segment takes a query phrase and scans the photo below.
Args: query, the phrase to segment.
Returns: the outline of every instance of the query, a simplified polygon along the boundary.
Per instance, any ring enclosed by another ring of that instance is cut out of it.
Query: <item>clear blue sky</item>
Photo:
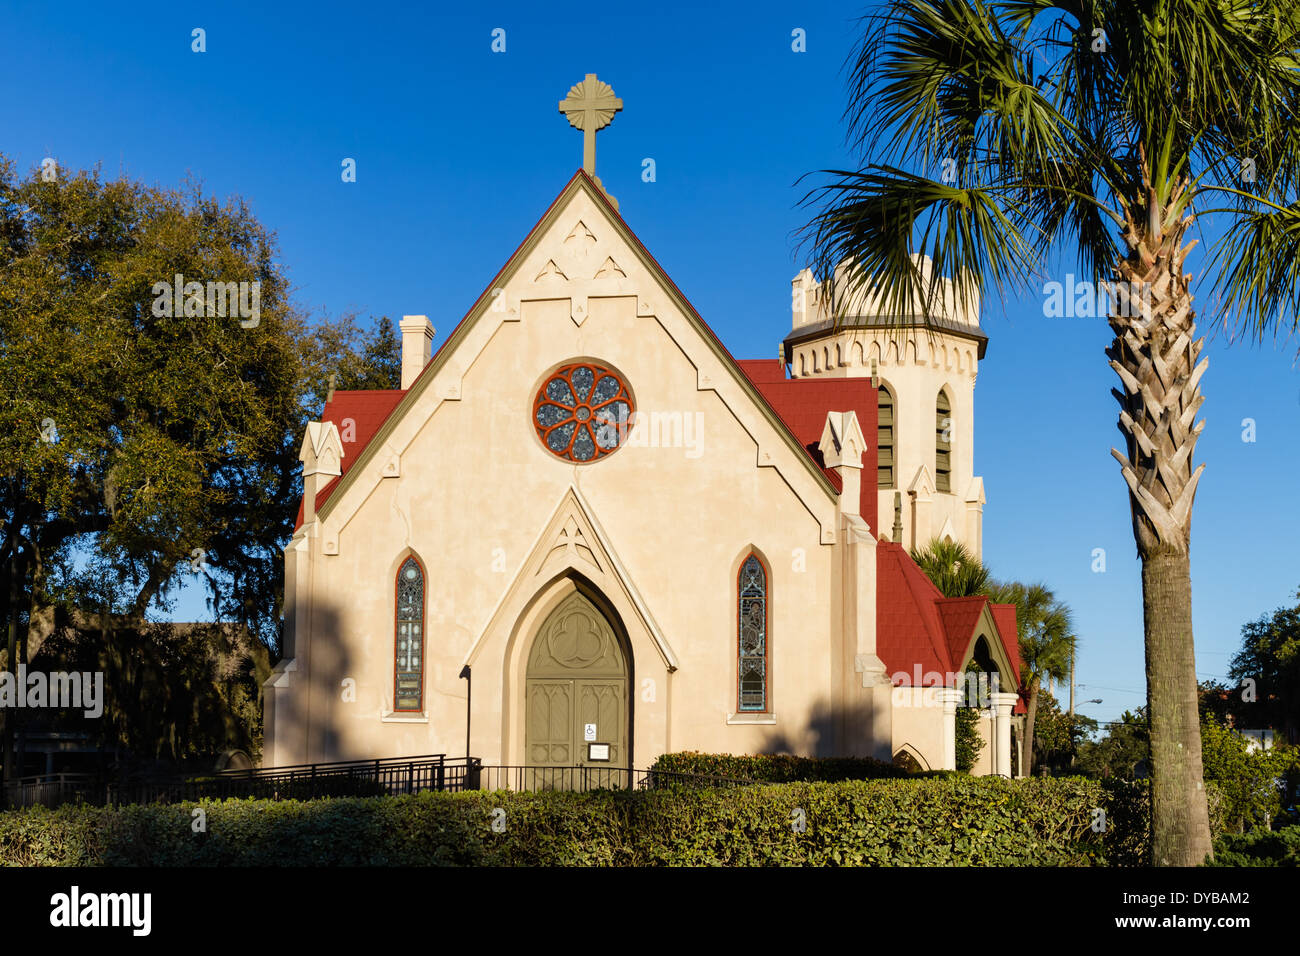
[[[171,187],[191,175],[216,195],[241,194],[273,231],[300,305],[315,312],[428,313],[443,340],[581,162],[581,136],[557,113],[556,102],[589,71],[612,83],[626,107],[600,138],[598,172],[632,227],[737,357],[771,357],[789,326],[789,279],[797,269],[791,233],[803,223],[801,174],[851,162],[842,144],[843,66],[863,4],[802,3],[581,5],[485,4],[471,12],[434,5],[300,3],[8,3],[0,27],[0,149],[26,170],[52,155],[63,167],[92,167]],[[1119,441],[1104,320],[1043,318],[1039,295],[986,304],[982,321],[991,341],[977,387],[976,468],[986,481],[985,557],[997,576],[1044,580],[1073,606],[1081,638],[1080,699],[1103,698],[1082,711],[1106,720],[1145,701],[1140,586],[1124,485],[1108,449]],[[1296,345],[1228,347],[1221,334],[1211,340],[1199,460],[1209,462],[1197,499],[1193,535],[1193,588],[1199,674],[1223,677],[1243,623],[1287,601],[1300,583],[1300,509],[1292,498],[1300,466],[1300,374],[1293,362]],[[357,159],[357,183],[340,182],[342,158]],[[190,51],[194,27],[206,29],[207,53]],[[1106,549],[1107,571],[1091,572],[1093,548]],[[506,30],[506,53],[491,52],[493,28]],[[640,180],[645,157],[656,160],[657,182]],[[793,29],[806,30],[807,52],[791,51]],[[1257,441],[1241,441],[1243,418],[1257,422]],[[197,601],[184,601],[179,616],[199,617]],[[1197,299],[1208,332],[1208,286]]]

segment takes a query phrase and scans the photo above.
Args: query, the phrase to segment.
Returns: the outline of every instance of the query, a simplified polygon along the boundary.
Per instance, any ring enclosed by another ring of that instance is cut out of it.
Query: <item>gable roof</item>
[[[342,475],[325,488],[326,496],[318,495],[316,509],[319,518],[324,519],[340,498],[334,491],[348,487],[354,467],[369,460],[400,417],[402,409],[414,403],[482,315],[492,307],[492,290],[501,288],[552,225],[577,189],[585,190],[605,212],[621,237],[665,290],[707,344],[798,459],[807,465],[809,473],[832,501],[839,489],[822,468],[802,450],[798,440],[763,394],[738,364],[736,360],[626,223],[600,187],[580,168],[575,173],[447,338],[433,355],[407,390],[381,393],[397,397],[377,428],[362,445],[358,426],[356,454],[345,445],[345,453],[351,457],[351,466],[344,465]],[[867,423],[859,417],[865,432]],[[814,442],[820,437],[820,424]]]
[[[1014,605],[992,605],[985,596],[946,598],[917,565],[902,544],[882,542],[877,545],[877,654],[898,686],[917,686],[918,676],[922,686],[940,686],[934,675],[960,674],[967,650],[986,609],[990,611],[1000,644],[1012,667],[1017,689],[1019,684],[1019,664]],[[1018,702],[1016,712],[1023,712]]]
[[[941,598],[936,602],[944,627],[949,653],[949,660],[955,664],[957,670],[963,664],[967,648],[988,602],[987,597],[977,596],[969,597]]]

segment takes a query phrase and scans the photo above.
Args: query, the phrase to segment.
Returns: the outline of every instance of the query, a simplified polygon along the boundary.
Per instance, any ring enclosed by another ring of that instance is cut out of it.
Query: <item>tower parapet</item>
[[[962,542],[978,556],[982,553],[983,482],[973,469],[974,390],[979,364],[987,349],[987,337],[979,327],[979,296],[958,297],[951,280],[944,278],[935,298],[934,315],[927,327],[919,295],[904,315],[889,311],[879,290],[866,282],[849,292],[846,281],[850,263],[838,265],[835,282],[817,282],[807,267],[792,279],[792,328],[781,346],[792,377],[871,377],[879,398],[879,430],[867,440],[877,453],[878,514],[892,514],[895,492],[903,492],[902,543],[911,548],[924,547],[934,536]],[[922,255],[916,259],[927,291],[933,279],[931,259]]]

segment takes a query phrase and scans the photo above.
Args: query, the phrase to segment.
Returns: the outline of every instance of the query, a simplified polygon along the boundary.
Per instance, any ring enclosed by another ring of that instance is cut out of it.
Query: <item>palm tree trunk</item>
[[[1026,778],[1032,775],[1033,763],[1033,751],[1034,733],[1039,691],[1038,683],[1036,681],[1027,688],[1027,699],[1026,716],[1024,736],[1022,742],[1022,752],[1021,771]]]
[[[1187,554],[1165,551],[1143,558],[1143,591],[1151,760],[1151,804],[1154,865],[1200,865],[1212,850],[1205,793],[1194,656],[1190,649],[1192,629],[1189,560]]]
[[[1191,214],[1180,220],[1175,206],[1189,185],[1185,180],[1173,186],[1162,204],[1151,182],[1145,153],[1140,154],[1144,193],[1139,216],[1125,207],[1127,257],[1118,263],[1119,301],[1109,320],[1116,337],[1107,354],[1125,389],[1114,393],[1121,406],[1119,427],[1127,439],[1127,456],[1113,449],[1129,489],[1134,535],[1143,568],[1144,624],[1151,748],[1152,862],[1156,865],[1200,865],[1212,850],[1203,777],[1191,611],[1189,557],[1192,504],[1204,464],[1192,469],[1193,450],[1205,422],[1193,423],[1203,399],[1197,388],[1209,359],[1197,360],[1204,340],[1195,340],[1194,314],[1183,264],[1192,244],[1182,246],[1182,237],[1193,220]]]

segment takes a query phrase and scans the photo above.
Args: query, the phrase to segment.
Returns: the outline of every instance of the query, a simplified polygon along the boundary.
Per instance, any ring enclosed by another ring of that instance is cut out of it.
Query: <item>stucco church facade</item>
[[[579,169],[436,353],[433,326],[424,315],[402,319],[402,382],[397,391],[336,391],[303,437],[303,503],[286,561],[284,655],[265,687],[265,765],[465,751],[494,765],[648,767],[661,752],[864,754],[930,769],[954,767],[954,717],[972,660],[998,681],[982,702],[979,772],[1011,775],[1019,664],[1014,609],[979,598],[944,599],[912,562],[907,549],[946,536],[981,552],[984,492],[973,466],[975,378],[987,343],[977,319],[952,303],[940,329],[889,330],[868,298],[850,304],[848,324],[833,324],[823,288],[806,269],[793,282],[791,329],[774,359],[735,360],[632,232],[594,175]]]

